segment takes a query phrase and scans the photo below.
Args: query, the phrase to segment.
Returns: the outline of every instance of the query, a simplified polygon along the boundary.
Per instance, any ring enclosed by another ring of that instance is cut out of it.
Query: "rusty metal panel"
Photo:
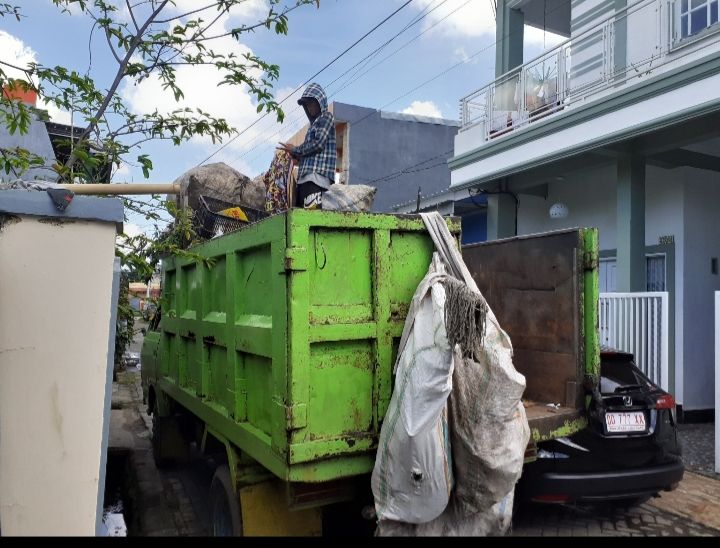
[[[597,290],[585,292],[586,279],[597,279],[597,271],[585,261],[587,245],[597,245],[597,239],[588,238],[586,232],[596,233],[595,229],[573,229],[463,246],[463,257],[474,279],[502,326],[510,336],[514,350],[514,365],[526,378],[527,385],[524,398],[533,402],[534,414],[530,419],[538,424],[557,424],[557,417],[541,411],[547,403],[560,403],[566,412],[582,411],[584,405],[583,382],[588,361],[587,353],[598,353],[596,345],[591,344],[592,334],[586,332],[585,310],[590,314],[598,309],[589,302],[597,298]],[[540,432],[538,436],[545,438],[547,433]]]

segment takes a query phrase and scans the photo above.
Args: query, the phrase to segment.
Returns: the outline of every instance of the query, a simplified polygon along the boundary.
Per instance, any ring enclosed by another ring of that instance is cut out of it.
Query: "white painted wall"
[[[525,234],[576,227],[595,227],[599,228],[600,249],[614,249],[616,230],[616,174],[614,165],[608,165],[595,170],[567,175],[564,181],[549,184],[547,201],[541,197],[520,194],[519,199],[518,230],[519,234]],[[549,208],[556,202],[563,202],[569,208],[569,216],[564,219],[550,219]]]
[[[684,198],[684,185],[685,175],[683,169],[666,170],[648,166],[646,174],[646,245],[657,245],[660,236],[673,235],[675,242],[675,361],[675,398],[678,403],[684,405],[684,376],[683,372],[684,328],[684,221],[686,213]]]
[[[684,312],[687,327],[684,331],[684,410],[707,409],[714,407],[714,394],[713,317],[713,292],[720,289],[720,275],[711,274],[710,257],[720,257],[720,216],[717,211],[720,204],[720,173],[690,168],[683,168],[685,177],[684,262]]]
[[[116,229],[114,224],[77,221],[61,224],[40,221],[32,217],[22,217],[20,222],[5,225],[0,235],[0,521],[4,536],[95,536],[106,385],[114,251]]]

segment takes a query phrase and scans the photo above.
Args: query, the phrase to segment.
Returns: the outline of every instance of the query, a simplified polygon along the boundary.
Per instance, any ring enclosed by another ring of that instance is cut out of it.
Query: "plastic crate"
[[[196,213],[196,229],[200,237],[204,239],[208,239],[241,229],[249,224],[253,223],[268,217],[268,213],[242,205],[228,202],[207,196],[200,195],[199,198],[200,205],[199,209]],[[219,212],[232,207],[238,207],[244,212],[248,219],[248,222],[243,221],[220,213]]]

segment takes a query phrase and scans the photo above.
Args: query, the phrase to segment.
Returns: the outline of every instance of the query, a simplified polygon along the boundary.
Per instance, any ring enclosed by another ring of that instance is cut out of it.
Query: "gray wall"
[[[720,290],[720,275],[711,273],[711,258],[720,256],[720,219],[717,210],[720,199],[720,173],[685,167],[684,222],[684,257],[683,274],[684,292],[683,313],[685,320],[683,332],[684,354],[684,370],[683,411],[709,409],[714,407],[714,303],[714,292]]]
[[[458,126],[458,122],[431,118],[381,112],[373,109],[335,102],[333,107],[336,120],[349,122],[349,184],[369,184],[378,188],[373,208],[375,212],[390,212],[392,206],[416,199],[419,186],[422,190],[422,196],[427,197],[447,189],[450,183],[450,173],[446,159],[451,157]],[[409,172],[384,179],[403,170]]]
[[[22,135],[18,132],[11,136],[4,124],[0,124],[0,148],[12,149],[19,147],[41,156],[46,159],[46,166],[52,165],[55,161],[55,155],[48,134],[45,123],[38,120],[34,120],[26,134]],[[14,173],[6,174],[4,170],[0,171],[0,181],[11,181],[20,178],[27,180],[37,179],[55,180],[55,173],[49,169],[35,168],[22,173]]]

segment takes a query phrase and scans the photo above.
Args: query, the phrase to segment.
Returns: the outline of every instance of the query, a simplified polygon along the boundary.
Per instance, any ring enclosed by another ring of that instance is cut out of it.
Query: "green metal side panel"
[[[584,331],[583,335],[585,359],[585,374],[599,380],[600,368],[599,314],[599,240],[598,229],[594,228],[580,229],[584,247],[584,288],[583,309]]]
[[[194,251],[212,260],[212,267],[171,259],[164,264],[163,309],[159,347],[159,367],[144,372],[147,382],[171,397],[280,478],[293,481],[322,481],[371,472],[380,426],[390,400],[393,365],[408,306],[417,285],[427,271],[434,247],[419,216],[405,216],[294,210],[197,246]],[[450,230],[459,235],[459,223],[453,222]]]

